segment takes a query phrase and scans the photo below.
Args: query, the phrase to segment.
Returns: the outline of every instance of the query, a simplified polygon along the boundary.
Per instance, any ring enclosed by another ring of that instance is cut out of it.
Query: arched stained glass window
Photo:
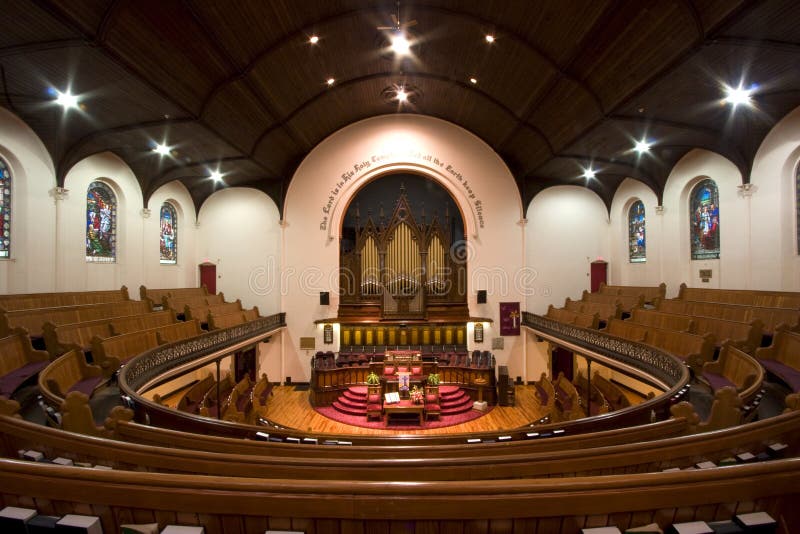
[[[720,222],[718,188],[713,180],[705,179],[698,183],[692,190],[690,196],[690,228],[691,260],[716,259],[720,257]]]
[[[797,253],[800,254],[800,164],[798,164],[796,171],[796,178],[795,182],[796,192],[796,209],[797,247]]]
[[[7,163],[0,157],[0,258],[10,258],[11,234],[11,202],[12,178]]]
[[[95,181],[90,184],[87,191],[86,226],[86,262],[104,262],[108,263],[115,262],[116,258],[117,201],[113,192],[109,186],[103,182]]]
[[[177,264],[177,241],[178,231],[177,222],[178,224],[176,209],[170,203],[166,202],[162,204],[160,211],[160,264]]]
[[[629,260],[631,263],[646,262],[646,241],[645,218],[645,208],[642,201],[638,200],[631,205],[628,215]]]

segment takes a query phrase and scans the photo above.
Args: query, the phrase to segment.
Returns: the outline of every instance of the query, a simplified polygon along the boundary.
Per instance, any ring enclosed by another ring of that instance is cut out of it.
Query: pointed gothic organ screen
[[[344,219],[340,249],[341,281],[340,317],[357,317],[364,320],[403,319],[427,320],[438,317],[449,319],[466,317],[465,272],[463,222],[455,202],[441,186],[423,177],[411,174],[385,176],[364,186],[351,201]]]

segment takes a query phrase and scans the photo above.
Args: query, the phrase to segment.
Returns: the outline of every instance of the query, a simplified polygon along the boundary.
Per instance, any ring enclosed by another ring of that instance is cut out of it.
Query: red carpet
[[[359,427],[378,429],[407,430],[414,430],[440,428],[459,424],[479,418],[489,412],[482,412],[472,409],[472,401],[466,393],[456,386],[440,386],[440,403],[442,412],[439,418],[424,422],[422,426],[409,421],[399,420],[394,420],[387,426],[385,420],[372,419],[368,421],[366,417],[366,387],[352,387],[345,391],[332,406],[315,408],[318,413],[338,422]]]

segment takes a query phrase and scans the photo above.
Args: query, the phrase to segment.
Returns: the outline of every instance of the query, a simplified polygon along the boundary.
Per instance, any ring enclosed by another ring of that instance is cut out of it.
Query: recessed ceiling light
[[[162,156],[172,155],[171,154],[171,147],[164,144],[156,143],[153,149],[152,150],[158,154]]]
[[[751,87],[748,89],[743,88],[741,84],[736,88],[726,86],[725,89],[726,96],[723,101],[724,102],[730,104],[735,107],[741,104],[750,104],[751,100],[751,95],[755,89]]]
[[[326,80],[326,84],[329,86],[331,86],[335,83],[335,79],[334,78],[330,78]]]
[[[404,88],[399,88],[401,89],[398,89],[396,97],[398,101],[402,103],[407,101],[408,99],[408,94],[405,90]]]
[[[495,41],[495,37],[493,35],[489,34],[488,33],[485,37],[486,42],[488,43],[492,43]]]
[[[472,84],[477,84],[477,80],[478,81],[475,77],[470,77],[469,80]]]
[[[404,34],[397,32],[391,38],[391,48],[394,53],[400,55],[405,55],[409,54],[410,50],[410,42]]]
[[[585,169],[583,174],[582,176],[588,180],[589,179],[593,179],[596,177],[596,173],[591,167],[586,169]]]
[[[62,106],[66,110],[78,107],[78,98],[76,95],[72,95],[70,91],[62,92],[54,89],[56,96],[56,103]]]
[[[215,182],[222,182],[222,180],[223,174],[218,171],[211,171],[209,175],[209,178],[213,180]]]
[[[309,39],[309,43],[312,44],[317,44],[319,40],[319,37],[316,35],[312,35]]]
[[[645,139],[643,139],[635,142],[634,151],[638,154],[642,154],[649,151],[652,144]]]

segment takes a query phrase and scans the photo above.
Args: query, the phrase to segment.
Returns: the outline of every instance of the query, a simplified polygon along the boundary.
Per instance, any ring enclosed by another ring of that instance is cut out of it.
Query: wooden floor
[[[270,399],[264,416],[279,425],[316,433],[379,435],[441,434],[507,430],[514,429],[538,420],[546,414],[539,402],[535,399],[533,386],[518,385],[515,392],[515,407],[496,406],[485,415],[469,422],[452,426],[426,430],[390,430],[372,429],[349,425],[334,421],[317,413],[309,403],[309,391],[298,391],[292,386],[282,386],[274,388],[275,396]]]
[[[535,396],[533,385],[515,385],[515,407],[496,406],[485,415],[463,424],[425,430],[393,430],[373,429],[344,424],[330,419],[316,412],[310,403],[310,396],[308,390],[298,390],[293,386],[276,386],[266,408],[261,415],[282,426],[313,433],[347,435],[377,435],[450,434],[491,431],[513,430],[537,421],[547,414]],[[165,399],[165,404],[174,408],[183,393],[175,392],[169,399]],[[642,397],[630,391],[624,390],[632,405],[644,401]]]

